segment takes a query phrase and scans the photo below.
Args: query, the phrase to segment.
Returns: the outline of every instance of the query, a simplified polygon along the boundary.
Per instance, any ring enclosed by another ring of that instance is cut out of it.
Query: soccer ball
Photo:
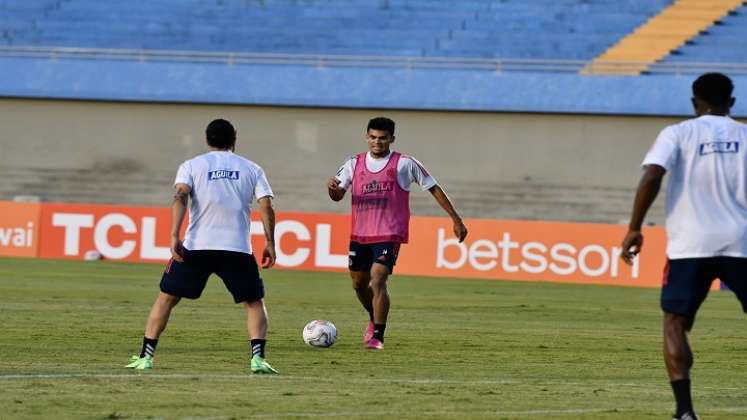
[[[309,345],[315,347],[331,347],[336,341],[337,335],[337,331],[335,326],[332,322],[324,320],[313,320],[304,327],[302,334],[304,342]]]

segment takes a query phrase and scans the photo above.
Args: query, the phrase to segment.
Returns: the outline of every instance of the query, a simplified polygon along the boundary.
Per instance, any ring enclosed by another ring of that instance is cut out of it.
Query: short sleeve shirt
[[[671,259],[722,256],[747,257],[747,149],[747,126],[727,117],[706,115],[667,127],[660,134],[644,159],[642,165],[659,165],[669,172],[666,213],[666,224],[668,241],[667,256]]]
[[[422,164],[413,157],[402,155],[397,166],[397,176],[399,185],[406,191],[410,191],[410,186],[414,183],[419,185],[423,190],[427,190],[438,184],[437,181],[428,172]],[[336,177],[340,182],[339,187],[347,190],[351,184],[355,170],[356,160],[356,156],[352,156],[338,170]],[[382,170],[387,164],[392,155],[390,152],[386,157],[374,160],[369,151],[366,155],[366,164],[368,169],[374,172]]]
[[[247,253],[252,254],[250,238],[250,214],[253,201],[265,197],[272,197],[273,193],[262,168],[254,162],[228,151],[212,151],[186,161],[180,165],[174,182],[188,185],[192,188],[189,212],[189,223],[183,244],[187,250],[223,250]]]

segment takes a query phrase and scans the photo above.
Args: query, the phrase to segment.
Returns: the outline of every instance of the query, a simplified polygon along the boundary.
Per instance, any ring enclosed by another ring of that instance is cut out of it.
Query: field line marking
[[[591,381],[570,381],[558,380],[554,381],[527,379],[463,380],[437,379],[389,378],[328,378],[283,375],[277,376],[260,376],[248,374],[196,374],[174,373],[168,374],[145,372],[133,372],[118,374],[77,373],[27,374],[0,374],[0,381],[47,379],[51,380],[80,378],[101,379],[141,379],[145,378],[162,379],[203,379],[248,380],[303,381],[370,384],[385,383],[394,383],[416,385],[534,385],[538,386],[569,385],[620,387],[651,389],[667,388],[663,386],[637,383],[598,383]],[[701,387],[705,389],[731,391],[744,389],[735,387]],[[737,407],[740,411],[743,407]]]
[[[212,379],[266,380],[298,380],[330,382],[375,383],[393,383],[426,384],[516,384],[522,382],[514,380],[488,380],[466,381],[455,380],[395,378],[391,379],[379,378],[349,378],[343,379],[339,378],[326,380],[318,377],[290,376],[286,375],[274,376],[259,376],[247,374],[181,374],[177,373],[171,374],[161,374],[142,372],[134,372],[130,374],[112,374],[78,373],[38,374],[0,374],[0,380],[54,379],[88,378],[115,379],[140,379],[144,378],[167,379],[189,379],[193,378]]]
[[[470,412],[467,414],[485,416],[527,416],[548,415],[581,414],[604,413],[622,413],[640,411],[640,409],[630,409],[615,407],[617,408],[579,408],[557,409],[509,410],[484,411]],[[289,417],[313,418],[322,417],[339,417],[352,418],[378,416],[389,416],[406,415],[410,413],[399,411],[379,411],[373,412],[369,411],[365,413],[357,412],[322,412],[318,413],[300,412],[264,413],[249,415],[248,418],[274,418],[278,416]],[[465,414],[465,411],[451,411],[447,410],[431,411],[418,411],[418,416],[428,417],[437,416],[442,416],[446,414]],[[735,412],[740,413],[747,412],[747,407],[724,407],[720,408],[714,408],[705,410],[705,412]],[[662,413],[669,413],[669,410],[663,410]]]

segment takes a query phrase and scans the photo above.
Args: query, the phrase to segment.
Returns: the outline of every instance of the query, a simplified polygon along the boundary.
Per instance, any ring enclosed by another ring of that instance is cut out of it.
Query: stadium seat
[[[624,74],[637,75],[646,70],[652,65],[683,45],[691,39],[707,29],[734,10],[743,5],[743,0],[676,0],[673,4],[665,9],[600,55],[589,65],[582,70],[583,73],[602,74]]]
[[[589,59],[600,53],[619,38],[656,13],[669,0],[656,0],[645,2],[604,0],[592,3],[584,0],[536,1],[505,0],[448,2],[425,0],[340,1],[334,0],[235,2],[184,0],[151,2],[139,0],[124,3],[87,0],[25,2],[20,0],[1,0],[0,5],[4,18],[0,18],[0,43],[11,46],[107,48],[248,52],[300,54],[380,55],[448,57]]]

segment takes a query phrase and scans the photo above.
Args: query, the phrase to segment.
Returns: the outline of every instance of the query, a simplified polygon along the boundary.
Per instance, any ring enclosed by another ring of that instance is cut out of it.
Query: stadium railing
[[[433,57],[340,55],[287,54],[267,53],[238,53],[183,51],[78,48],[9,47],[0,45],[0,58],[28,58],[53,60],[66,59],[151,62],[167,62],[206,63],[232,65],[276,65],[305,66],[322,68],[329,67],[342,67],[414,69],[465,70],[479,70],[499,72],[545,72],[578,73],[586,66],[591,64],[589,60],[519,59]],[[713,71],[719,71],[732,75],[747,75],[747,63],[689,62],[663,62],[652,65],[646,73],[671,75],[694,74]],[[641,63],[629,61],[597,61],[593,65],[621,69],[639,67]]]

